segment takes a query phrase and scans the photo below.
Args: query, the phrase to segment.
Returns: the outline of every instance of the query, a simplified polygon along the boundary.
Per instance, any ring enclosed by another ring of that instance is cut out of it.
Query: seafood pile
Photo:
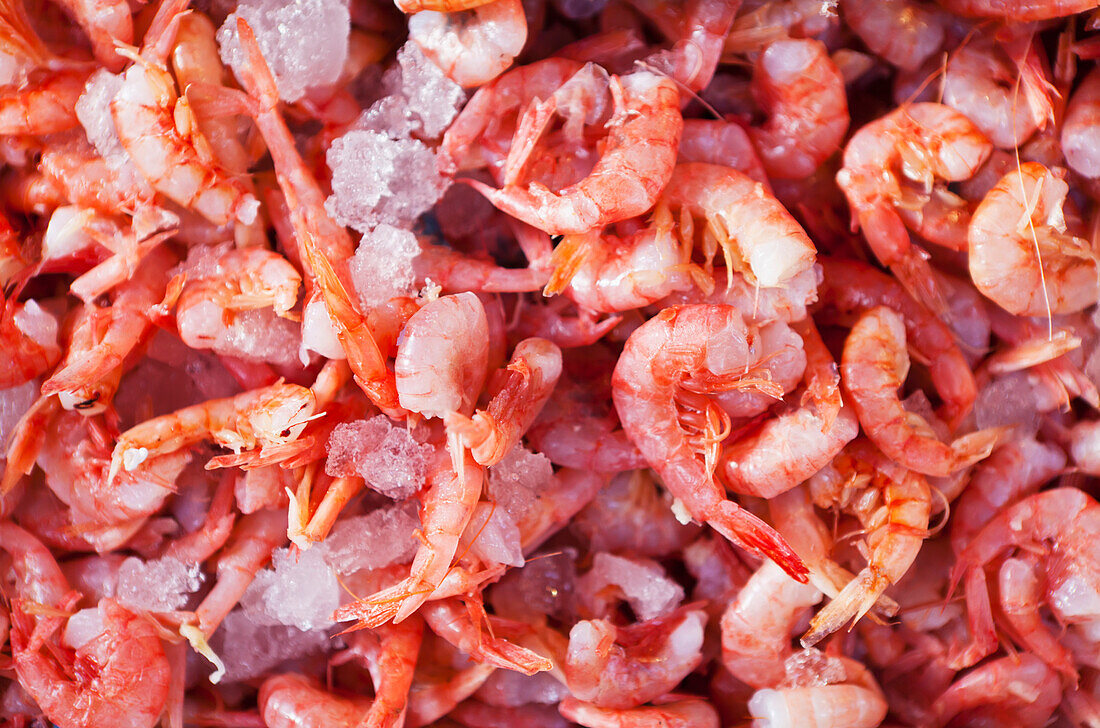
[[[0,724],[20,727],[537,728],[1100,726],[1100,67],[1100,12],[1090,0],[168,0],[0,0]]]

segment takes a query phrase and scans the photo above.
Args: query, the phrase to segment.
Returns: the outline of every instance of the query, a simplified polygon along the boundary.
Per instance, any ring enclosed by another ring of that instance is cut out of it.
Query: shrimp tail
[[[847,584],[835,598],[814,616],[809,629],[801,639],[803,647],[811,647],[838,630],[850,621],[857,622],[873,608],[881,592],[888,584],[888,579],[868,569]]]
[[[765,555],[771,559],[793,578],[802,583],[807,583],[809,571],[802,559],[797,555],[781,534],[756,516],[731,501],[727,500],[717,504],[713,512],[707,515],[707,522],[726,538],[737,545],[748,550]]]

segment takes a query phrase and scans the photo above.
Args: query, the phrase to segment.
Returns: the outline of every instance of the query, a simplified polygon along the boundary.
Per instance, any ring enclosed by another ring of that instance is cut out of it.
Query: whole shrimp
[[[661,477],[665,485],[693,517],[706,522],[736,544],[768,556],[799,580],[805,580],[806,568],[775,530],[725,497],[723,491],[699,457],[688,433],[680,423],[676,396],[682,391],[735,387],[748,357],[746,327],[737,310],[728,306],[696,305],[667,308],[635,331],[628,340],[612,377],[612,396],[624,430]]]
[[[37,377],[52,367],[60,357],[61,351],[57,344],[57,321],[32,299],[20,304],[15,299],[0,292],[0,340],[6,353],[5,360],[0,366],[0,390],[13,387]]]
[[[78,125],[75,104],[82,93],[89,74],[87,69],[74,68],[70,69],[43,70],[32,75],[25,85],[15,90],[0,93],[0,134],[11,135],[27,135],[50,134],[65,131]]]
[[[355,659],[366,666],[370,673],[375,692],[370,708],[357,725],[363,728],[399,728],[403,725],[408,704],[408,694],[414,676],[418,655],[424,632],[424,621],[414,617],[398,625],[388,625],[377,628],[371,632],[359,631],[352,633],[348,638],[350,645],[348,649],[334,658],[332,664],[340,664],[350,659]]]
[[[1014,640],[1030,653],[1043,660],[1047,665],[1061,673],[1070,684],[1078,683],[1078,675],[1073,656],[1069,649],[1061,644],[1057,635],[1045,624],[1041,610],[1045,599],[1037,564],[1018,558],[1008,558],[1003,561],[998,573],[999,611]]]
[[[985,18],[1003,18],[1007,20],[1023,22],[1058,18],[1088,11],[1098,6],[1094,0],[937,0],[937,2],[951,12],[965,16]]]
[[[994,148],[971,121],[949,107],[928,103],[919,103],[900,108],[863,127],[852,136],[844,152],[843,165],[836,178],[851,207],[854,226],[861,228],[875,256],[890,269],[910,293],[936,313],[944,311],[945,305],[928,263],[911,241],[906,226],[922,225],[929,201],[935,199],[936,185],[967,179],[977,172]],[[929,207],[940,215],[958,214],[959,210],[944,211]],[[964,242],[956,239],[951,247],[962,250]]]
[[[672,47],[651,54],[641,62],[645,65],[665,74],[690,91],[695,92],[705,89],[712,79],[721,57],[725,39],[730,30],[739,6],[724,0],[689,0],[685,3],[662,0],[629,0],[631,5],[653,22],[672,43]]]
[[[655,701],[655,705],[626,709],[611,709],[584,702],[572,697],[566,697],[558,706],[561,715],[568,720],[590,728],[719,728],[720,722],[719,715],[708,700],[670,694]]]
[[[408,20],[409,36],[434,63],[442,69],[447,76],[463,87],[477,87],[490,81],[509,68],[516,56],[522,51],[527,39],[527,22],[521,0],[494,0],[473,7],[445,12],[429,10],[419,11]]]
[[[757,101],[769,117],[762,126],[751,128],[750,133],[769,176],[781,178],[802,178],[811,175],[821,163],[839,149],[850,123],[844,82],[823,43],[810,39],[776,41],[768,45],[758,57],[754,69],[752,89]]]
[[[261,686],[257,701],[264,725],[270,728],[320,728],[358,725],[371,706],[371,700],[358,696],[340,696],[318,687],[314,682],[299,674],[287,673],[268,677]]]
[[[780,203],[761,184],[730,168],[698,163],[677,164],[660,199],[673,210],[683,210],[704,221],[704,255],[711,259],[720,246],[730,275],[734,269],[762,288],[780,287],[813,265],[816,249],[801,227]],[[685,230],[681,221],[679,234],[685,241],[694,239],[691,230]]]
[[[871,51],[891,64],[905,70],[914,71],[919,68],[942,47],[945,40],[949,17],[930,5],[909,0],[886,0],[875,3],[865,3],[858,0],[841,0],[840,9],[843,20]]]
[[[554,192],[538,181],[522,186],[516,184],[497,190],[475,180],[466,180],[500,210],[550,234],[580,233],[642,214],[651,208],[672,174],[683,122],[679,109],[679,94],[670,80],[645,71],[638,71],[627,76],[610,78],[615,114],[609,123],[610,133],[599,160],[589,175],[579,182]]]
[[[491,619],[485,614],[484,609],[476,599],[467,599],[465,606],[454,599],[432,601],[422,606],[419,611],[428,627],[437,635],[450,643],[476,661],[504,669],[517,671],[529,676],[552,668],[551,661],[527,649],[495,635]],[[489,624],[488,636],[482,632],[482,621]]]
[[[13,665],[23,688],[29,693],[48,718],[60,728],[92,728],[105,725],[122,725],[151,728],[158,722],[168,694],[169,666],[154,625],[121,607],[113,599],[101,599],[93,617],[101,627],[101,632],[82,644],[65,645],[76,651],[63,650],[51,641],[52,634],[64,624],[65,618],[41,616],[37,622],[30,616],[34,605],[65,608],[57,601],[69,593],[69,586],[48,549],[29,533],[9,522],[0,523],[0,548],[11,553],[19,584],[11,615],[10,639]]]
[[[749,701],[748,709],[757,719],[753,724],[773,728],[841,728],[873,728],[881,724],[887,713],[888,705],[875,679],[864,666],[852,659],[843,657],[827,658],[820,656],[815,662],[825,660],[827,665],[814,665],[812,682],[808,685],[795,684],[791,687],[769,688],[757,691]],[[803,655],[795,658],[806,659]]]
[[[969,267],[974,284],[981,292],[1006,310],[1017,315],[1038,316],[1079,311],[1094,304],[1100,297],[1100,261],[1089,242],[1073,233],[1068,227],[1063,208],[1069,189],[1061,170],[1051,170],[1038,163],[1028,162],[1008,174],[989,192],[975,211],[969,226]]]
[[[721,620],[722,663],[731,674],[746,684],[755,688],[773,687],[781,683],[786,674],[785,662],[794,652],[791,643],[792,633],[810,608],[821,601],[822,595],[813,585],[797,583],[770,560],[765,560],[726,608]]]
[[[148,458],[175,451],[206,439],[237,452],[258,448],[276,447],[294,441],[299,436],[314,412],[317,401],[312,390],[297,385],[278,383],[270,386],[242,393],[233,397],[207,401],[138,424],[120,435],[112,453],[108,479],[112,482],[122,468],[132,471]]]
[[[851,331],[845,343],[841,367],[843,386],[866,434],[882,451],[902,466],[923,474],[942,477],[980,461],[989,455],[1001,434],[996,428],[963,435],[948,446],[936,438],[930,426],[920,415],[906,410],[897,393],[908,375],[909,359],[906,347],[905,325],[900,314],[885,306],[878,306],[864,313]]]
[[[561,350],[546,339],[531,338],[517,344],[508,365],[494,374],[490,386],[490,391],[495,391],[485,410],[479,410],[469,417],[454,410],[443,418],[448,429],[458,434],[464,446],[469,448],[474,459],[483,466],[488,467],[496,464],[516,445],[546,404],[561,373]]]
[[[260,204],[243,183],[230,174],[218,163],[198,129],[186,99],[178,97],[174,82],[165,65],[180,16],[187,4],[186,0],[169,0],[160,6],[148,32],[140,55],[132,49],[125,49],[123,55],[134,62],[123,74],[123,85],[109,107],[122,145],[139,171],[157,191],[186,208],[191,208],[217,226],[236,220],[247,225],[255,219]]]
[[[671,614],[625,627],[618,627],[604,620],[580,621],[572,627],[563,667],[567,684],[573,697],[606,708],[634,708],[668,692],[698,665],[702,657],[703,630],[708,616],[694,605],[685,605]]]
[[[954,717],[965,711],[972,720],[986,720],[993,724],[1009,724],[1026,728],[1038,728],[1048,724],[1061,699],[1062,689],[1056,674],[1035,656],[1024,653],[988,662],[957,679],[933,704],[935,727],[948,725]]]
[[[889,585],[897,582],[911,566],[926,536],[931,509],[931,494],[926,480],[919,474],[906,470],[882,455],[866,442],[857,440],[828,467],[809,481],[817,506],[837,505],[853,513],[863,525],[870,554],[865,568],[828,604],[816,614],[802,640],[803,646],[811,646],[841,627],[850,619],[859,620],[870,610]]]

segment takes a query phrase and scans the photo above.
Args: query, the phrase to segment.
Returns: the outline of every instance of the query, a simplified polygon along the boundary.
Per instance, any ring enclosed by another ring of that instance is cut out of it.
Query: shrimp
[[[719,714],[707,700],[670,694],[663,699],[658,700],[656,705],[617,710],[605,708],[567,696],[558,706],[561,715],[569,721],[591,728],[720,728]]]
[[[841,627],[850,619],[859,620],[869,611],[890,584],[897,583],[913,563],[926,535],[931,509],[931,495],[927,482],[921,475],[901,468],[863,441],[856,441],[834,461],[832,468],[845,479],[838,488],[820,473],[811,480],[811,491],[818,484],[825,483],[824,492],[815,493],[814,500],[820,506],[835,504],[852,512],[863,525],[870,554],[866,566],[832,601],[816,614],[802,640],[803,646],[812,646]]]
[[[886,716],[888,705],[878,685],[869,671],[856,661],[845,657],[830,658],[810,657],[811,663],[825,661],[826,665],[814,665],[805,674],[813,676],[811,684],[780,688],[758,690],[749,701],[748,709],[755,718],[754,725],[759,727],[782,728],[873,728],[881,723]]]
[[[813,586],[796,582],[770,560],[765,560],[726,608],[721,620],[722,663],[731,674],[746,684],[758,689],[779,685],[785,677],[785,662],[794,652],[791,646],[792,633],[810,608],[822,600],[822,594]]]
[[[749,282],[763,288],[780,287],[813,265],[816,249],[801,227],[780,203],[758,183],[734,169],[699,163],[677,164],[660,199],[673,210],[683,210],[706,221],[703,229],[704,255],[712,258],[717,247],[721,247],[731,274],[735,270],[745,276]],[[686,241],[694,238],[681,224],[680,235]]]
[[[768,176],[784,178],[803,178],[812,174],[822,162],[838,150],[847,131],[850,120],[844,81],[823,44],[813,39],[779,40],[768,45],[758,57],[754,69],[752,88],[757,101],[769,116],[763,126],[751,128],[749,132],[765,166]]]
[[[615,368],[612,380],[612,397],[624,429],[671,492],[694,518],[707,522],[729,540],[742,547],[768,556],[799,580],[805,580],[806,568],[777,532],[727,498],[697,454],[691,437],[680,424],[676,395],[685,388],[735,387],[748,356],[745,325],[735,308],[727,306],[697,305],[668,308],[639,328],[629,338]]]
[[[1057,638],[1044,623],[1040,610],[1043,593],[1036,570],[1036,565],[1022,559],[1008,558],[1002,562],[998,576],[999,605],[1005,621],[1016,641],[1028,651],[1041,659],[1049,666],[1060,672],[1072,684],[1077,683],[1078,677],[1072,654],[1060,644]]]
[[[928,4],[915,2],[911,0],[884,0],[874,3],[867,3],[860,0],[841,0],[840,9],[844,21],[871,51],[891,64],[907,71],[916,71],[944,45],[949,18]]]
[[[970,273],[976,287],[986,296],[1011,313],[1028,317],[1080,311],[1100,300],[1100,262],[1090,243],[1068,230],[1062,206],[1070,189],[1061,170],[1051,170],[1036,162],[1027,162],[1005,176],[986,196],[975,211],[969,228]]]
[[[488,324],[484,308],[475,294],[467,292],[440,298],[425,305],[411,317],[405,327],[394,366],[399,401],[402,407],[429,417],[443,417],[449,412],[471,413],[487,376],[488,362]]]
[[[356,725],[365,728],[398,728],[403,725],[408,704],[409,690],[413,679],[424,630],[424,621],[414,617],[398,625],[387,625],[370,632],[360,631],[352,633],[349,639],[351,647],[333,660],[333,664],[339,664],[354,657],[364,663],[370,672],[375,691],[374,698],[368,711]]]
[[[456,411],[449,412],[444,418],[448,430],[457,433],[465,447],[469,448],[475,461],[486,467],[497,464],[517,443],[539,414],[549,398],[561,373],[561,351],[552,343],[543,339],[534,338],[524,340],[517,344],[508,366],[495,374],[490,389],[495,392],[485,410],[479,410],[469,417]]]
[[[845,343],[841,366],[842,382],[866,434],[884,453],[906,468],[928,475],[943,477],[982,460],[990,454],[1001,434],[997,428],[970,433],[948,445],[935,438],[930,425],[920,415],[906,410],[897,393],[908,375],[909,359],[906,347],[905,326],[900,314],[885,306],[878,306],[864,313],[850,333]]]
[[[1000,659],[986,663],[956,680],[933,704],[934,726],[947,726],[955,716],[965,711],[975,721],[987,721],[991,724],[1014,725],[1023,728],[1039,728],[1048,724],[1061,699],[1062,691],[1057,675],[1038,658],[1025,653]]]
[[[177,261],[176,255],[163,248],[158,248],[148,255],[135,274],[115,289],[111,305],[106,307],[86,305],[77,313],[64,359],[60,367],[42,386],[42,395],[49,396],[56,394],[65,409],[74,409],[87,416],[97,415],[110,406],[119,382],[123,360],[150,334],[158,313],[170,306],[179,289],[168,280],[170,271]]]
[[[1100,177],[1100,160],[1094,142],[1097,128],[1100,122],[1100,69],[1095,69],[1086,75],[1070,98],[1065,111],[1060,140],[1065,159],[1069,167],[1082,176],[1092,179]]]
[[[757,433],[726,446],[722,450],[718,466],[721,480],[728,489],[741,494],[771,498],[798,485],[819,470],[857,436],[859,427],[852,409],[844,405],[840,398],[836,365],[812,323],[808,319],[797,325],[802,334],[807,358],[806,385],[802,406],[768,420]]]
[[[7,354],[0,366],[0,389],[14,387],[37,377],[55,365],[62,354],[57,344],[57,322],[51,314],[43,310],[33,299],[20,303],[0,292],[0,344]]]
[[[125,49],[123,55],[135,62],[124,72],[122,87],[110,104],[110,111],[122,145],[138,170],[158,192],[186,208],[193,209],[216,226],[236,220],[246,225],[254,221],[260,204],[243,183],[224,169],[216,159],[199,131],[188,102],[177,96],[174,82],[165,65],[180,14],[186,5],[186,0],[170,0],[161,5],[148,32],[140,56],[132,49]]]
[[[691,92],[698,92],[706,88],[712,79],[723,51],[723,45],[732,25],[739,6],[724,0],[690,0],[686,3],[663,0],[629,0],[631,4],[656,24],[673,44],[672,48],[654,53],[643,60],[644,64],[664,73]]]
[[[527,22],[521,0],[495,0],[466,9],[446,12],[430,10],[419,11],[408,19],[409,36],[432,61],[450,78],[463,87],[477,87],[491,81],[507,69],[522,50],[527,40]]]
[[[463,180],[479,191],[498,209],[550,234],[581,233],[642,214],[651,208],[671,177],[683,124],[679,108],[679,95],[671,80],[642,70],[626,76],[610,78],[616,114],[609,123],[610,133],[598,162],[586,178],[555,193],[537,181],[524,187],[516,184],[497,190],[475,180]]]
[[[868,265],[856,261],[822,258],[820,262],[824,275],[820,294],[823,301],[843,314],[850,316],[861,314],[879,305],[887,306],[902,316],[907,345],[920,360],[927,363],[933,384],[944,404],[938,412],[951,426],[957,425],[970,410],[977,396],[977,387],[972,370],[955,340],[950,328],[906,293],[899,283]]]
[[[258,703],[264,725],[270,728],[321,728],[358,725],[371,706],[370,699],[357,696],[343,697],[324,690],[302,675],[287,673],[266,678],[260,688]]]
[[[1054,114],[1051,96],[1055,93],[1053,87],[1044,79],[1040,70],[1045,64],[1034,41],[1028,42],[1025,57],[1014,64],[1001,45],[988,41],[974,40],[961,46],[951,54],[944,69],[943,102],[966,115],[998,148],[1011,150],[1023,145],[1036,131],[1044,127]],[[1036,89],[1035,93],[1028,94],[1028,89]]]
[[[123,0],[60,0],[60,4],[84,30],[90,40],[97,63],[114,73],[122,69],[124,61],[117,52],[118,44],[127,45],[133,43],[133,25],[130,5]]]
[[[75,109],[75,104],[82,93],[89,74],[87,69],[59,69],[34,74],[26,85],[13,92],[0,94],[0,135],[43,135],[65,131],[78,125]]]
[[[536,291],[545,286],[550,275],[542,265],[533,265],[527,268],[508,268],[497,265],[491,261],[463,254],[449,247],[421,242],[421,251],[413,262],[416,279],[429,279],[446,291],[463,292],[519,292]]]
[[[666,693],[673,688],[701,662],[706,613],[693,605],[685,605],[669,615],[621,628],[603,620],[587,620],[576,623],[570,631],[568,648],[563,667],[567,684],[573,697],[603,708],[627,709],[637,707]]]
[[[100,600],[97,609],[82,614],[101,630],[82,644],[64,645],[74,651],[60,649],[50,638],[68,617],[40,616],[36,622],[30,615],[32,606],[52,608],[47,614],[65,613],[72,603],[68,584],[46,546],[24,529],[7,522],[0,524],[0,547],[12,555],[19,598],[12,601],[10,639],[13,666],[23,688],[28,692],[50,721],[62,728],[97,728],[108,724],[152,728],[159,718],[167,697],[170,670],[154,625],[126,610],[111,599]]]
[[[937,204],[926,210],[929,202],[941,199],[934,194],[939,184],[967,179],[975,174],[992,152],[993,146],[968,119],[949,107],[930,103],[918,103],[897,110],[863,127],[852,136],[844,152],[843,166],[836,176],[837,183],[847,198],[853,214],[853,228],[861,228],[875,256],[892,271],[911,294],[935,313],[942,313],[946,307],[927,261],[911,241],[905,227],[920,226],[926,213],[934,211],[940,215],[960,213],[956,209],[941,210]],[[952,244],[957,249],[965,248],[964,240]]]
[[[178,450],[209,438],[237,453],[245,450],[277,447],[296,440],[314,413],[316,401],[313,391],[297,385],[278,383],[271,386],[245,392],[233,397],[207,401],[136,425],[120,435],[112,453],[108,480],[113,481],[121,469],[132,471],[148,458]]]
[[[517,671],[529,676],[552,668],[551,661],[527,649],[511,643],[494,635],[491,618],[486,615],[484,609],[477,600],[467,599],[464,606],[453,599],[431,601],[420,608],[420,612],[429,628],[437,635],[470,656],[473,660],[491,665],[498,668]],[[481,624],[484,620],[489,626],[489,635],[483,634]]]
[[[1096,0],[937,0],[937,2],[951,12],[959,15],[983,18],[1000,18],[1020,22],[1058,18],[1089,11],[1097,7]]]

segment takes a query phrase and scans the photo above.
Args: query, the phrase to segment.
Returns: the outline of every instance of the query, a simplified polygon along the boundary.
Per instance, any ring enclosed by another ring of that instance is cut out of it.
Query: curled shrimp
[[[1040,610],[1043,604],[1043,590],[1037,566],[1025,559],[1009,558],[1003,561],[998,572],[998,591],[1000,612],[1015,641],[1063,675],[1069,683],[1077,683],[1078,676],[1073,657],[1069,650],[1059,642],[1058,638],[1045,624]]]
[[[723,45],[739,7],[723,0],[689,0],[685,2],[669,2],[665,0],[630,0],[631,4],[653,21],[667,38],[673,43],[672,47],[652,54],[643,60],[644,64],[668,75],[690,91],[700,91],[708,86],[713,77],[723,51]]]
[[[983,18],[1001,18],[1014,21],[1027,21],[1044,20],[1063,17],[1092,10],[1097,6],[1095,0],[1021,0],[1014,2],[1007,2],[1003,0],[937,0],[937,2],[951,12],[960,15]]]
[[[820,728],[845,726],[849,728],[873,728],[881,724],[887,713],[888,705],[875,679],[863,665],[849,658],[825,658],[821,657],[828,661],[828,665],[815,665],[813,683],[775,689],[769,688],[757,691],[748,702],[749,709],[759,722],[774,728],[794,728],[798,726]]]
[[[494,635],[491,624],[488,635],[483,634],[482,623],[491,621],[477,600],[468,600],[465,606],[453,599],[431,601],[419,609],[428,627],[437,635],[450,643],[476,661],[529,675],[552,669],[551,661],[533,652]]]
[[[76,102],[84,90],[84,86],[89,74],[87,70],[77,69],[59,69],[35,73],[24,87],[0,95],[0,134],[52,134],[70,129],[78,125],[75,109]]]
[[[317,401],[312,390],[297,385],[278,383],[267,387],[242,393],[233,397],[207,401],[136,425],[120,435],[112,452],[109,480],[113,480],[121,469],[132,471],[148,458],[175,451],[206,439],[238,452],[255,448],[277,447],[293,441],[299,436],[314,412]]]
[[[525,45],[527,38],[527,22],[521,0],[495,0],[466,9],[445,12],[419,11],[408,20],[409,36],[434,63],[450,78],[463,87],[477,87],[490,81],[506,70]]]
[[[988,662],[957,679],[933,704],[934,726],[947,726],[954,717],[965,711],[974,720],[986,720],[993,724],[1009,724],[1026,728],[1038,728],[1048,724],[1062,696],[1061,685],[1055,673],[1036,657],[1025,653]]]
[[[555,192],[538,182],[532,182],[526,186],[514,185],[497,190],[475,180],[466,180],[500,210],[550,234],[581,233],[642,214],[651,208],[672,174],[683,123],[679,108],[679,94],[670,80],[645,71],[639,71],[626,76],[610,78],[616,114],[609,123],[610,133],[602,154],[590,174],[581,181]]]
[[[841,368],[843,384],[866,434],[882,451],[904,467],[924,474],[942,477],[982,460],[990,454],[1000,435],[997,429],[985,430],[968,434],[947,445],[935,437],[930,425],[917,413],[907,412],[897,393],[908,375],[909,359],[906,347],[905,325],[900,314],[885,306],[877,306],[862,315],[845,342]]]
[[[139,55],[131,49],[123,53],[134,62],[124,73],[122,87],[109,106],[122,145],[139,171],[157,191],[181,205],[194,210],[216,225],[222,225],[236,219],[247,225],[256,218],[259,203],[243,184],[217,162],[198,128],[187,100],[178,97],[174,82],[165,65],[179,15],[186,5],[185,0],[174,0],[161,4]]]
[[[739,313],[731,306],[694,305],[667,308],[637,329],[628,339],[612,377],[612,396],[624,430],[657,472],[670,492],[683,503],[690,516],[709,523],[725,537],[744,548],[766,554],[796,578],[805,579],[805,567],[782,538],[772,528],[726,498],[723,491],[697,453],[699,449],[679,421],[677,398],[680,391],[735,386],[748,359],[746,327]]]
[[[611,709],[584,702],[572,697],[566,697],[558,706],[561,715],[568,720],[590,728],[718,728],[720,724],[719,714],[708,700],[670,695],[652,705],[626,709]]]
[[[334,694],[321,688],[303,675],[287,673],[266,678],[260,688],[258,703],[264,726],[271,728],[320,728],[324,726],[357,726],[372,705],[370,700],[359,696],[347,697]]]
[[[948,17],[927,4],[906,0],[884,0],[874,3],[866,3],[859,0],[841,0],[840,5],[841,15],[846,23],[864,42],[871,51],[891,64],[904,70],[915,71],[940,49],[945,40]]]
[[[975,174],[994,148],[972,122],[949,107],[930,103],[919,103],[901,108],[863,127],[853,135],[845,149],[842,168],[836,178],[851,207],[854,226],[861,228],[875,256],[892,271],[913,296],[937,313],[946,309],[928,263],[911,241],[905,226],[921,225],[930,201],[938,201],[935,185],[967,179]],[[951,247],[962,250],[966,241],[956,240]],[[939,215],[958,214],[958,210],[936,211]]]
[[[54,365],[62,354],[57,344],[57,321],[33,300],[22,303],[15,301],[14,297],[6,297],[0,292],[0,340],[6,353],[5,360],[0,366],[0,389],[17,386],[42,374]]]
[[[856,441],[827,468],[810,481],[816,505],[838,505],[852,512],[863,524],[870,553],[866,567],[828,604],[816,614],[802,640],[803,646],[811,646],[841,627],[850,619],[859,620],[872,608],[888,586],[899,581],[912,564],[926,536],[931,509],[931,494],[926,480],[920,475],[904,469],[881,455],[864,441]]]
[[[706,612],[687,604],[668,615],[624,627],[618,627],[604,620],[589,620],[578,622],[570,631],[568,648],[563,665],[567,684],[573,697],[606,708],[634,708],[668,692],[699,664],[702,657],[703,630],[707,620]]]
[[[1062,208],[1069,190],[1061,171],[1049,169],[1038,163],[1028,162],[1008,174],[989,192],[975,211],[969,227],[970,272],[975,285],[981,292],[1006,310],[1018,315],[1038,316],[1079,311],[1095,303],[1100,297],[1100,262],[1090,243],[1069,231]]]
[[[485,410],[479,410],[469,417],[454,410],[444,417],[448,430],[456,432],[477,462],[486,467],[495,465],[516,445],[546,404],[561,373],[561,350],[546,339],[524,339],[516,346],[509,364],[494,375],[489,390],[495,392]]]
[[[672,210],[684,210],[703,221],[704,254],[712,258],[717,248],[722,248],[729,269],[743,274],[751,282],[764,288],[779,287],[812,266],[816,252],[815,247],[802,228],[779,202],[759,183],[733,169],[699,163],[682,163],[675,167],[661,198]],[[686,240],[693,240],[692,233],[680,225],[679,235]]]
[[[767,46],[757,58],[753,78],[753,90],[758,102],[768,114],[768,119],[763,126],[752,128],[750,133],[769,176],[782,178],[802,178],[811,175],[821,163],[839,149],[850,122],[844,81],[823,44],[813,39],[779,40]]]

